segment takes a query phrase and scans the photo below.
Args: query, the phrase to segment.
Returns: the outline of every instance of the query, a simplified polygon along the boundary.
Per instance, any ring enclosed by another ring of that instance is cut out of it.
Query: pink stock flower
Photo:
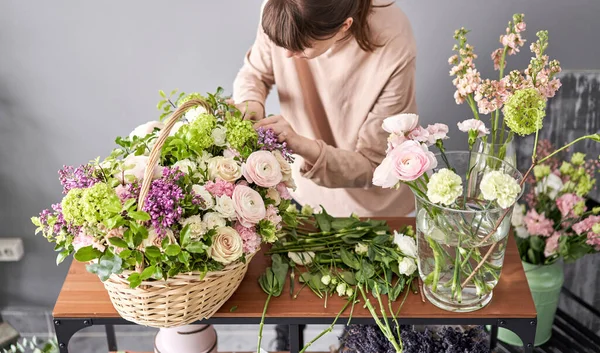
[[[563,217],[577,217],[573,212],[574,206],[578,203],[585,200],[581,197],[575,194],[569,193],[561,196],[556,199],[556,204],[561,213]]]
[[[475,95],[475,101],[477,101],[480,113],[484,114],[488,114],[495,110],[500,109],[508,98],[509,94],[506,89],[505,80],[498,81],[486,79],[482,83],[478,88]]]
[[[216,178],[215,182],[209,181],[204,185],[205,189],[211,194],[216,197],[220,197],[224,195],[231,197],[233,193],[235,186],[234,184],[219,178]]]
[[[520,22],[515,24],[515,31],[518,32],[522,32],[526,30],[526,23],[524,22]]]
[[[270,151],[256,151],[251,154],[243,166],[243,174],[247,181],[252,182],[262,187],[266,187],[266,188],[275,186],[281,182],[283,178],[283,176],[279,162],[275,156]]]
[[[436,123],[432,125],[428,125],[427,130],[429,133],[429,144],[433,145],[434,144],[435,144],[437,140],[443,140],[448,138],[447,134],[448,134],[449,130],[448,126],[446,124]]]
[[[559,241],[562,234],[558,232],[554,232],[552,236],[548,238],[545,245],[544,254],[545,257],[549,257],[557,253]]]
[[[234,228],[238,233],[242,239],[243,243],[243,250],[245,254],[251,254],[255,252],[260,248],[261,240],[260,236],[257,233],[255,227],[245,227],[239,222],[235,224]]]
[[[529,233],[529,234],[549,237],[553,234],[554,230],[552,220],[547,219],[543,214],[538,214],[536,210],[532,209],[525,215],[524,222]]]
[[[500,68],[501,60],[503,53],[503,48],[500,48],[496,50],[491,54],[491,58],[493,61],[495,70],[499,70]]]
[[[280,197],[283,199],[287,200],[291,200],[292,198],[287,187],[284,183],[281,183],[276,186],[277,193],[278,192]]]
[[[464,132],[475,131],[478,133],[478,137],[481,137],[486,135],[489,134],[489,130],[485,127],[485,125],[482,121],[475,119],[467,119],[467,120],[460,122],[457,124],[460,131]]]
[[[258,192],[247,186],[238,184],[235,188],[232,197],[238,220],[241,224],[247,227],[250,227],[256,224],[265,218],[266,210],[264,202],[261,196]]]
[[[92,247],[102,252],[105,250],[105,246],[96,241],[92,236],[88,234],[82,229],[74,238],[72,242],[73,247],[75,252],[79,250],[84,247],[92,245]]]
[[[275,225],[277,230],[281,229],[281,226],[282,218],[278,213],[278,209],[272,204],[267,207],[266,214],[266,219],[270,221]]]

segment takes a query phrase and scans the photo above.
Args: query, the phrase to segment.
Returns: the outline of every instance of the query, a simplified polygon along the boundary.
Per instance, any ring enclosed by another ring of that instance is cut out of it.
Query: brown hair
[[[368,51],[372,51],[379,46],[372,41],[368,20],[369,15],[374,7],[382,7],[389,6],[393,3],[381,6],[372,5],[372,0],[268,0],[263,10],[262,25],[263,29],[267,35],[276,45],[294,52],[300,52],[309,47],[312,41],[332,38],[340,29],[347,18],[352,18],[353,22],[349,32],[356,40],[361,49]]]

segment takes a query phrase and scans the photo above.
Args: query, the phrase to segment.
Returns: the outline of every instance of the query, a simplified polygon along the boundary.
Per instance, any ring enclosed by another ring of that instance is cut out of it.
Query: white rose
[[[189,159],[184,159],[176,162],[173,166],[174,167],[179,167],[180,171],[186,174],[192,174],[196,171],[197,167],[196,163]]]
[[[197,158],[196,162],[199,170],[203,171],[206,170],[208,162],[208,161],[214,156],[206,151],[202,151],[202,155]]]
[[[216,212],[208,212],[203,216],[203,220],[206,225],[209,229],[211,229],[219,227],[225,227],[226,225],[226,220],[222,217]]]
[[[366,244],[362,243],[357,243],[355,247],[355,251],[358,255],[362,255],[367,254],[368,250],[368,246]]]
[[[205,210],[213,208],[215,204],[212,195],[206,190],[204,186],[196,184],[192,186],[192,191],[197,195],[201,197],[203,201],[204,207],[201,207],[201,209]]]
[[[331,281],[331,276],[329,275],[325,275],[321,277],[321,282],[325,285],[329,285],[329,284]]]
[[[564,185],[561,178],[552,173],[547,176],[540,182],[538,182],[535,188],[535,194],[538,195],[541,193],[546,193],[552,200],[556,199],[557,195],[562,189]]]
[[[306,265],[311,264],[313,260],[315,257],[315,253],[310,251],[306,252],[288,252],[288,257],[297,265],[302,266]]]
[[[525,206],[521,204],[515,204],[513,208],[513,212],[511,220],[512,225],[515,227],[519,227],[523,225],[524,223],[525,210]]]
[[[400,274],[409,276],[413,274],[416,269],[417,271],[417,266],[414,259],[408,257],[404,257],[400,263],[399,261],[399,270]]]
[[[226,145],[226,128],[221,126],[217,126],[212,132],[211,135],[214,141],[214,144],[221,147]]]
[[[182,121],[177,121],[173,126],[169,134],[169,136],[174,136],[185,123]]]
[[[234,182],[239,179],[242,175],[242,168],[234,159],[219,156],[211,158],[208,162],[208,168],[210,179],[213,180],[219,178],[229,182]]]
[[[235,206],[232,199],[228,195],[223,195],[216,198],[216,204],[214,210],[218,212],[221,216],[227,219],[232,219],[236,216],[235,210]]]
[[[520,226],[515,228],[515,232],[518,237],[521,238],[525,239],[529,237],[529,234],[524,226]]]
[[[123,168],[124,172],[117,171],[114,176],[121,181],[123,181],[123,176],[125,182],[130,183],[134,181],[142,181],[144,177],[146,171],[149,158],[148,156],[141,156],[129,155],[124,159],[123,164]],[[152,179],[159,179],[162,175],[162,167],[156,163],[153,170]]]
[[[200,215],[195,215],[187,218],[179,222],[184,226],[189,225],[191,239],[198,239],[202,237],[208,230],[207,224],[203,222]]]
[[[276,189],[272,188],[268,188],[266,193],[266,197],[274,201],[276,206],[280,205],[281,199],[279,192]]]
[[[207,110],[202,106],[197,106],[197,107],[190,109],[185,113],[184,118],[190,123],[196,120],[203,114],[207,113]]]
[[[150,134],[154,131],[155,128],[158,128],[160,130],[164,128],[164,123],[163,123],[159,121],[150,121],[146,123],[138,126],[129,134],[129,138],[132,139],[135,135],[139,138],[143,138]]]
[[[222,264],[227,265],[239,259],[243,254],[243,240],[237,231],[230,227],[221,227],[217,229],[217,235],[213,238],[213,242],[209,252],[212,259]]]
[[[343,282],[342,282],[337,285],[336,290],[338,294],[338,296],[343,297],[346,292],[346,284]]]
[[[403,234],[396,231],[394,231],[394,238],[393,243],[399,247],[400,252],[404,255],[409,257],[416,258],[417,256],[417,247],[414,238]]]

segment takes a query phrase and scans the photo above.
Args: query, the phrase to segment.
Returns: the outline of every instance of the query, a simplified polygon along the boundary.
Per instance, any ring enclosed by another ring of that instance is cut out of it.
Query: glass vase
[[[457,207],[452,208],[434,204],[416,193],[416,222],[418,253],[418,266],[426,297],[435,305],[445,310],[457,312],[468,312],[477,310],[485,306],[491,300],[494,287],[497,285],[501,273],[512,214],[512,206],[504,209],[483,199],[480,190],[480,185],[483,177],[488,171],[497,170],[506,173],[520,183],[522,179],[521,173],[508,163],[492,156],[475,152],[448,152],[443,155],[437,155],[438,169],[450,166],[462,178],[463,194],[456,202]],[[471,172],[467,181],[467,171]],[[523,194],[521,190],[516,200]]]
[[[513,132],[506,130],[497,133],[496,139],[491,136],[486,136],[485,139],[479,138],[477,139],[473,148],[473,151],[484,154],[487,154],[497,158],[507,163],[516,168],[518,168],[517,163],[517,153],[514,136]]]

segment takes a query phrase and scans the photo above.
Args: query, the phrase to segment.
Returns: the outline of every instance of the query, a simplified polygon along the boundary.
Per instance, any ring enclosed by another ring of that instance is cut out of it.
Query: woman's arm
[[[259,21],[256,38],[252,47],[248,50],[244,59],[244,63],[237,75],[234,81],[233,88],[233,100],[244,113],[248,109],[250,114],[256,114],[258,119],[264,118],[264,104],[270,90],[274,82],[271,53],[272,48],[272,44],[264,32]]]

